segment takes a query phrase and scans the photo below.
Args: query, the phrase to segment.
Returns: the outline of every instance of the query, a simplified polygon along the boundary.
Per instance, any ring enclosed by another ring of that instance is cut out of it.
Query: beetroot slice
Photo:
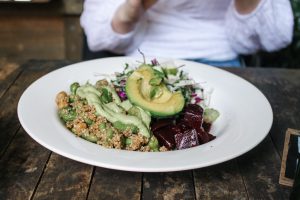
[[[195,129],[189,129],[191,130],[187,130],[183,133],[177,134],[175,134],[174,138],[175,136],[176,147],[178,150],[183,149],[189,148],[191,147],[198,146],[199,144],[197,133]]]
[[[166,118],[164,119],[157,119],[156,121],[152,122],[151,126],[151,130],[154,132],[155,131],[166,126],[173,124],[173,120],[174,122],[173,118]]]
[[[193,104],[188,104],[184,109],[184,110],[181,117],[180,121],[184,123],[185,125],[191,127],[189,128],[193,128],[197,129],[197,128],[202,126],[203,118],[203,109],[199,105]]]
[[[198,128],[200,129],[197,129],[197,131],[199,142],[200,144],[204,144],[216,138],[215,137],[215,136],[212,135],[207,132],[202,128]]]
[[[158,140],[158,141],[161,146],[165,146],[168,150],[179,149],[184,149],[200,145],[208,142],[216,138],[208,132],[211,130],[211,124],[203,121],[203,110],[201,106],[194,104],[189,104],[185,106],[183,111],[177,119],[173,118],[158,119],[152,122],[151,126],[151,130]]]
[[[170,150],[174,149],[176,145],[175,143],[174,134],[176,133],[172,127],[173,126],[165,126],[165,127],[158,129],[154,131],[153,132],[153,133],[158,140],[158,141],[161,146],[165,146],[168,150]]]
[[[211,123],[206,123],[208,122],[203,121],[202,127],[203,127],[205,131],[209,133],[211,128],[212,123],[211,125]]]

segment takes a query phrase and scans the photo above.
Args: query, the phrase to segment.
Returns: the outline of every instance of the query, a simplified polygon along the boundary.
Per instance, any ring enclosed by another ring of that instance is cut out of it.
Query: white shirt
[[[125,34],[116,33],[111,26],[111,20],[117,8],[125,0],[85,0],[84,5],[84,9],[81,18],[81,24],[87,36],[88,47],[93,51],[107,50],[132,56],[139,55],[138,48],[148,57],[185,58],[201,58],[218,61],[236,58],[240,54],[250,54],[255,52],[260,49],[267,51],[272,51],[277,50],[286,46],[291,42],[293,31],[293,16],[289,0],[262,0],[254,11],[246,15],[242,15],[237,12],[234,5],[234,1],[228,0],[160,0],[145,13],[132,32]]]

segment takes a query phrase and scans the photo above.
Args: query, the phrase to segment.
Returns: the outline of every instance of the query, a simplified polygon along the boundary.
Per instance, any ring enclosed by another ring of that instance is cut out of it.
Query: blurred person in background
[[[252,54],[260,50],[271,52],[285,47],[291,43],[293,32],[293,14],[289,0],[169,0],[85,0],[83,12],[81,16],[81,24],[87,37],[88,48],[92,51],[107,50],[116,53],[131,56],[136,56],[140,55],[138,48],[149,58],[155,58],[160,57],[186,59],[217,66],[242,66],[238,55],[245,54]]]

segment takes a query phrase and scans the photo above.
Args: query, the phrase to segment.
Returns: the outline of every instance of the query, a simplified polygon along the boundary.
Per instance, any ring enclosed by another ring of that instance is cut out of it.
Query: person
[[[218,66],[241,66],[239,55],[246,54],[252,54],[260,50],[271,52],[287,46],[292,41],[293,31],[293,14],[289,0],[178,0],[85,0],[84,5],[84,9],[80,19],[81,24],[87,37],[87,43],[91,51],[107,50],[113,52],[130,56],[136,56],[140,55],[139,50],[143,52],[147,57],[154,58],[160,57],[184,59],[192,60]]]

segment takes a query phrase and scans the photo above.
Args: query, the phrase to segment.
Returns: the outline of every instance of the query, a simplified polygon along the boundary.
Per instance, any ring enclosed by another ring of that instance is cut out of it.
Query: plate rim
[[[218,68],[204,64],[196,63],[206,67],[213,68],[213,70],[221,71],[221,73],[225,73],[230,76],[234,76],[236,78],[246,82],[258,92],[262,98],[263,97],[267,107],[270,112],[270,122],[268,123],[268,127],[266,127],[266,132],[257,142],[252,144],[249,148],[239,152],[215,161],[211,161],[209,165],[204,165],[198,164],[165,168],[156,167],[154,168],[140,168],[124,166],[118,166],[111,164],[107,163],[103,163],[100,165],[94,161],[88,160],[79,156],[75,156],[71,154],[65,152],[61,152],[45,142],[40,140],[35,134],[32,134],[29,127],[27,127],[26,123],[22,116],[21,107],[24,96],[25,93],[30,90],[30,86],[31,87],[46,76],[50,74],[58,71],[64,68],[70,68],[74,66],[81,65],[88,62],[97,62],[100,60],[114,60],[118,59],[123,60],[130,59],[131,61],[134,57],[121,56],[119,57],[96,59],[70,64],[58,69],[56,69],[40,77],[29,85],[20,97],[17,108],[17,112],[19,120],[22,126],[28,135],[41,145],[54,152],[58,154],[73,160],[92,165],[106,168],[120,170],[124,171],[145,172],[166,172],[188,170],[193,169],[200,168],[213,165],[227,161],[233,159],[242,155],[251,150],[260,143],[261,143],[268,134],[272,126],[273,122],[273,112],[272,107],[266,96],[253,84],[247,80],[237,75],[220,68]],[[177,61],[190,62],[195,64],[195,62],[178,59],[158,58],[156,59],[161,60],[172,60]],[[145,154],[145,152],[130,152],[133,153]]]

